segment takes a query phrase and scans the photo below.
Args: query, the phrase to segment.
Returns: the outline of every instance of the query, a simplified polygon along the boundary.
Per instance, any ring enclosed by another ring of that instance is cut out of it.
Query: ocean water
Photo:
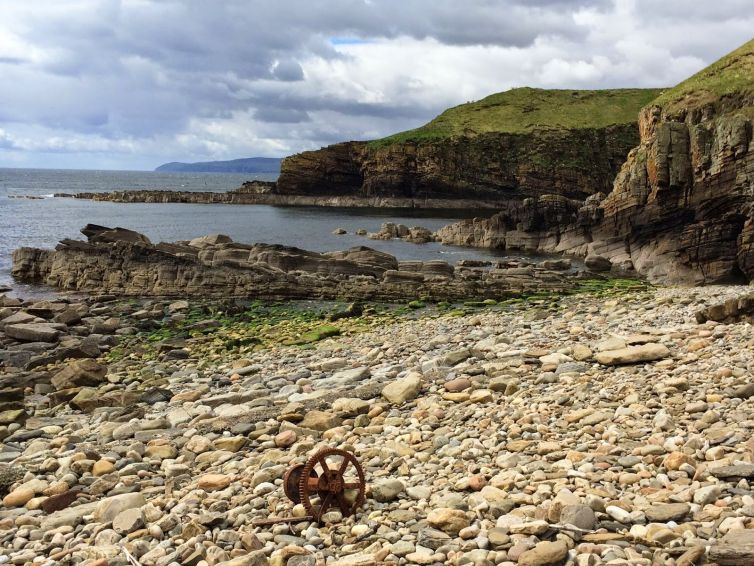
[[[196,191],[224,191],[236,188],[244,181],[253,178],[274,181],[275,175],[258,175],[138,172],[128,171],[99,171],[0,169],[0,285],[13,286],[18,293],[35,291],[13,281],[10,275],[12,250],[22,246],[53,248],[61,238],[84,239],[79,230],[87,223],[122,227],[145,233],[153,242],[183,240],[214,233],[227,234],[236,241],[248,243],[262,242],[289,245],[316,251],[334,251],[358,245],[366,245],[392,254],[401,259],[443,259],[453,263],[460,259],[486,259],[503,256],[502,252],[442,245],[437,243],[419,245],[400,241],[373,241],[353,233],[361,227],[372,233],[378,231],[382,223],[390,221],[411,226],[419,225],[434,230],[465,217],[474,216],[475,211],[440,211],[295,207],[275,207],[262,205],[109,203],[67,198],[53,198],[53,194],[132,189],[162,189]],[[332,235],[333,230],[340,227],[350,232],[342,236]],[[491,211],[479,211],[476,215],[487,216]],[[43,198],[12,198],[28,196]]]

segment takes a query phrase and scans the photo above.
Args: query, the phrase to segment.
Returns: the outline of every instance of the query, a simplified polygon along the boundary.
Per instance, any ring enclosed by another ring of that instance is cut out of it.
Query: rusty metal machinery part
[[[287,497],[296,504],[301,503],[300,492],[300,483],[305,463],[299,463],[289,468],[284,475],[283,482],[284,492]],[[316,470],[312,470],[309,477],[316,478],[318,477]]]
[[[363,469],[352,453],[343,450],[332,448],[326,448],[315,453],[306,463],[301,471],[299,497],[307,512],[315,521],[320,522],[323,515],[331,508],[338,508],[344,517],[352,516],[364,502],[366,485]],[[343,459],[337,466],[331,467],[327,460],[328,457],[337,457]],[[321,472],[316,470],[317,466],[321,468]]]

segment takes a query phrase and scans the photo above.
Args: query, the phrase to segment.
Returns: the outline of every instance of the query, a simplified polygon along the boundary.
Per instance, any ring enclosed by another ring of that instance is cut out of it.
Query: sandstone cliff
[[[603,200],[597,195],[583,202],[549,198],[528,201],[520,207],[506,209],[491,219],[470,221],[447,227],[439,233],[443,242],[481,246],[563,252],[583,256],[603,256],[622,269],[634,269],[654,280],[700,284],[754,279],[754,140],[754,40],[665,93],[641,110],[639,117],[640,144],[630,152],[616,179],[613,189]]]
[[[348,195],[369,198],[374,197],[508,200],[553,193],[572,198],[582,198],[600,191],[608,191],[629,150],[640,141],[635,114],[660,91],[636,89],[605,91],[550,91],[526,88],[516,89],[451,109],[421,128],[372,142],[346,142],[288,157],[283,162],[275,193],[283,195]]]

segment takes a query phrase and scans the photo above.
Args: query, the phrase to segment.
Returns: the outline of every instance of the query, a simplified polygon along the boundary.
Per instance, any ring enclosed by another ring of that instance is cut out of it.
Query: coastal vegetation
[[[653,104],[660,106],[668,112],[676,112],[680,110],[688,110],[721,100],[726,97],[734,96],[738,97],[754,95],[754,40],[751,40],[674,87],[664,92],[653,100]],[[747,112],[750,116],[754,116],[754,112],[750,104],[736,110]]]
[[[490,95],[480,100],[450,108],[423,126],[369,142],[369,146],[374,148],[405,142],[435,141],[453,137],[477,135],[491,133],[521,134],[547,130],[570,129],[597,129],[620,124],[631,124],[636,122],[639,110],[660,94],[662,89],[563,90],[522,87]]]
[[[131,336],[124,337],[106,356],[110,363],[127,357],[149,360],[157,358],[168,349],[187,347],[202,356],[213,356],[223,352],[244,355],[283,346],[309,349],[313,344],[332,337],[353,335],[376,330],[382,326],[412,319],[470,316],[485,311],[508,312],[512,309],[537,309],[552,313],[565,307],[562,301],[565,297],[585,295],[601,298],[628,296],[636,297],[652,289],[648,283],[637,279],[602,278],[582,280],[571,289],[564,291],[523,292],[516,296],[502,297],[498,300],[433,301],[424,296],[404,303],[368,302],[359,304],[358,315],[340,318],[336,314],[348,311],[354,305],[337,301],[290,301],[280,302],[256,301],[246,304],[241,302],[195,301],[185,315],[165,318]],[[140,308],[140,302],[132,299],[127,303],[133,308]]]

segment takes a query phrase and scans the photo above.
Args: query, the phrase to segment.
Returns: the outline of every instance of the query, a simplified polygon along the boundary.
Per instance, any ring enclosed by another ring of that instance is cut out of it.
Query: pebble
[[[693,314],[701,308],[749,291],[738,287],[660,288],[610,298],[579,294],[565,301],[478,311],[472,316],[401,319],[374,330],[332,338],[306,347],[224,349],[202,333],[164,351],[184,350],[190,357],[110,360],[106,380],[98,387],[99,397],[149,386],[169,391],[149,402],[130,401],[86,414],[62,401],[57,407],[30,407],[26,422],[0,428],[5,442],[0,448],[0,526],[9,563],[24,564],[65,551],[74,564],[109,560],[122,543],[144,566],[240,564],[372,564],[376,563],[550,565],[653,564],[655,548],[676,549],[674,563],[689,566],[729,545],[743,544],[733,535],[750,524],[754,508],[748,485],[754,474],[747,376],[754,364],[747,323],[697,325]],[[287,469],[327,446],[353,451],[364,469],[369,495],[355,517],[343,518],[340,509],[328,512],[322,525],[309,521],[258,527],[254,521],[272,516],[307,516],[306,508],[285,498],[282,479]],[[164,304],[158,316],[187,316],[194,303],[169,315]],[[2,470],[20,469],[20,477]]]

